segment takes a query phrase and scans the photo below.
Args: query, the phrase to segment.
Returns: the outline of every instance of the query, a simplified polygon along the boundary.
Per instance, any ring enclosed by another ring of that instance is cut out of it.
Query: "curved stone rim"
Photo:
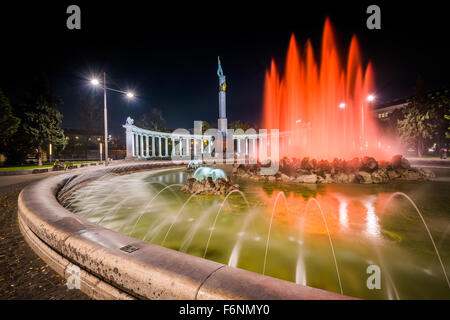
[[[80,268],[81,290],[89,296],[96,299],[247,299],[264,300],[268,299],[299,300],[309,299],[318,300],[325,299],[330,300],[353,299],[336,293],[301,285],[218,263],[138,240],[91,223],[67,210],[56,199],[57,193],[67,180],[72,178],[78,174],[74,172],[50,177],[29,185],[21,191],[18,201],[18,216],[20,229],[30,247],[58,273],[67,279],[69,266],[76,266]],[[161,163],[128,164],[111,168],[97,168],[91,170],[100,174],[106,170],[118,173],[174,166],[174,162],[159,162]],[[129,253],[120,249],[130,245],[138,250]]]

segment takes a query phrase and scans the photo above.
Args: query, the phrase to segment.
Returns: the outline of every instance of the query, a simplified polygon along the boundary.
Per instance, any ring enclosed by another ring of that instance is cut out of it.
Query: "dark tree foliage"
[[[433,98],[431,102],[434,107],[436,111],[437,115],[436,123],[437,127],[436,139],[438,146],[437,151],[446,144],[448,144],[450,136],[447,134],[447,130],[449,130],[450,124],[450,118],[446,117],[446,113],[450,110],[450,92],[447,91]]]
[[[0,88],[0,153],[4,153],[11,137],[17,132],[21,120],[13,115],[12,108],[9,100],[4,94]]]
[[[252,127],[251,125],[245,122],[243,122],[239,120],[234,120],[236,121],[231,121],[229,124],[229,128],[235,130],[242,129],[244,132]]]
[[[42,154],[43,148],[47,148],[51,142],[54,150],[62,150],[65,146],[66,142],[63,131],[61,128],[62,116],[56,107],[63,102],[51,92],[48,82],[41,74],[37,76],[29,76],[32,80],[22,88],[23,92],[22,96],[13,106],[13,115],[21,120],[20,124],[16,132],[11,136],[5,149],[6,161],[7,164],[22,164],[26,159],[28,154],[36,154],[40,165],[42,162]]]
[[[146,113],[143,114],[140,119],[137,120],[136,123],[137,126],[145,129],[157,131],[166,131],[166,123],[162,115],[161,111],[157,108],[152,108],[150,112]]]
[[[447,114],[444,116],[447,121],[447,127],[448,125],[447,129],[446,134],[447,139],[450,139],[450,105],[447,109]]]
[[[419,156],[423,156],[427,142],[436,141],[440,144],[444,143],[445,135],[445,105],[448,101],[443,94],[436,97],[431,97],[425,94],[423,88],[423,81],[419,76],[417,83],[415,96],[410,101],[407,106],[403,110],[403,118],[398,121],[398,132],[403,143],[407,146],[412,145],[416,147]]]
[[[210,123],[206,121],[202,121],[201,126],[202,130],[202,134],[204,134],[207,130],[211,128],[211,124]]]
[[[42,96],[37,99],[34,109],[26,112],[25,113],[27,120],[23,121],[23,125],[24,131],[28,137],[31,145],[36,146],[38,151],[38,157],[39,165],[42,164],[42,148],[50,144],[51,144],[56,148],[64,148],[66,143],[64,133],[61,128],[62,118],[62,114],[43,97]]]

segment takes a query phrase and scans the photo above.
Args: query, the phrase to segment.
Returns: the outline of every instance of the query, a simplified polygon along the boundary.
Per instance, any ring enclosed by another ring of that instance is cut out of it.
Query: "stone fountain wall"
[[[28,186],[20,193],[18,201],[18,215],[21,232],[32,249],[57,272],[69,280],[73,279],[74,274],[79,277],[80,289],[92,298],[103,299],[259,299],[350,299],[342,295],[293,283],[232,267],[138,240],[96,225],[74,214],[66,209],[58,202],[57,197],[63,187],[70,183],[72,188],[90,179],[104,176],[106,172],[120,174],[164,166],[173,166],[173,162],[157,164],[134,164],[111,168],[91,169],[85,179],[77,172],[53,176]]]

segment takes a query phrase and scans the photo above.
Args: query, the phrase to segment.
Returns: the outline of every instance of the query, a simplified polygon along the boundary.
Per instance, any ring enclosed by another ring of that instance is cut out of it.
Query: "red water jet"
[[[323,33],[320,63],[316,62],[312,45],[307,41],[302,54],[294,36],[291,36],[283,75],[278,71],[273,59],[265,78],[263,114],[263,127],[269,129],[279,129],[281,134],[280,143],[280,156],[297,157],[305,156],[330,160],[336,157],[346,159],[368,155],[383,159],[388,156],[377,138],[375,123],[371,110],[374,106],[366,99],[374,91],[374,76],[371,62],[364,68],[356,35],[352,37],[345,68],[341,64],[330,20],[326,19]]]

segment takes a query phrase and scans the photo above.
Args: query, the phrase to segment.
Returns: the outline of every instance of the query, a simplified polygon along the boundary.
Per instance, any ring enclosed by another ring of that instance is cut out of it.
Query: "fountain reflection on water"
[[[234,191],[224,196],[187,195],[179,191],[189,176],[182,170],[174,169],[161,173],[139,173],[94,181],[68,195],[64,199],[71,210],[101,225],[133,236],[140,239],[227,264],[234,267],[240,267],[289,280],[299,284],[316,286],[322,288],[321,281],[327,282],[325,289],[350,295],[368,298],[375,297],[393,299],[399,299],[398,284],[407,285],[404,280],[399,280],[399,262],[391,257],[402,259],[409,272],[420,268],[406,264],[406,260],[422,264],[423,258],[415,258],[416,247],[409,251],[404,248],[404,244],[386,239],[386,234],[396,234],[395,229],[383,227],[400,200],[393,203],[393,197],[405,198],[406,194],[384,192],[358,195],[344,189],[351,187],[327,186],[327,191],[317,192],[317,186],[307,192],[308,187],[302,187],[303,195],[290,190],[279,190],[275,184],[270,191],[265,191],[266,185],[239,181],[243,191]],[[418,277],[431,280],[432,286],[440,286],[438,282],[448,281],[443,258],[450,256],[447,251],[442,258],[435,244],[431,232],[420,211],[409,196],[408,199],[420,217],[429,239],[427,244],[425,239],[421,240],[421,246],[428,247],[430,239],[445,279],[441,279],[435,265],[427,266]],[[385,280],[384,291],[376,296],[365,287],[367,261],[380,265]],[[111,197],[111,190],[117,190],[117,185],[121,185],[116,197]],[[364,278],[359,285],[355,284],[358,277]],[[445,242],[445,233],[441,239]],[[401,297],[409,297],[403,293]]]

